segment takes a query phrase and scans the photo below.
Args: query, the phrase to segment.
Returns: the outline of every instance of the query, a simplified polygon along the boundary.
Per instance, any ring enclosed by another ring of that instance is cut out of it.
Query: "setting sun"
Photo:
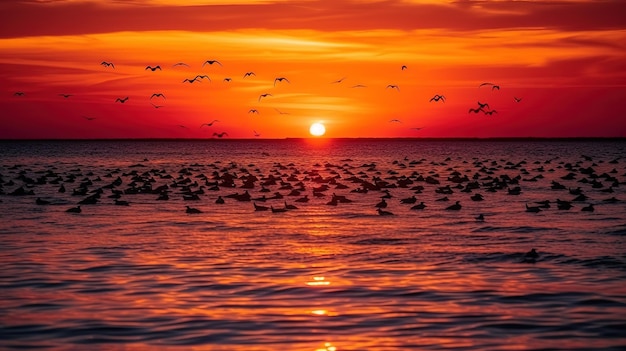
[[[310,127],[310,134],[314,136],[320,136],[324,135],[326,130],[324,125],[320,123],[313,123]]]

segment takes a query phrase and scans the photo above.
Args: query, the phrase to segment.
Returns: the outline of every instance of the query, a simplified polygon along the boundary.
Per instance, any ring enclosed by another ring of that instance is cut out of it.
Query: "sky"
[[[0,139],[215,138],[310,138],[309,127],[315,122],[326,126],[326,137],[488,138],[493,137],[626,137],[626,0],[293,0],[191,0],[7,0],[0,3]]]

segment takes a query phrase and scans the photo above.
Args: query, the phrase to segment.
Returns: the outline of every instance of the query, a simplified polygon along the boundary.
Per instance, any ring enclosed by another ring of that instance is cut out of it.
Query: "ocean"
[[[397,350],[625,350],[626,342],[626,142],[619,140],[423,140],[401,139],[288,139],[280,140],[196,140],[0,141],[0,350],[292,350],[296,351]],[[66,212],[80,205],[80,213]]]

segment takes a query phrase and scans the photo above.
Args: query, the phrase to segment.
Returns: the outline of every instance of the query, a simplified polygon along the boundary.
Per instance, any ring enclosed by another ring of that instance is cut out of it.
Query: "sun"
[[[324,135],[326,130],[325,126],[321,123],[313,123],[310,127],[310,129],[309,130],[311,135],[316,136],[320,136]]]

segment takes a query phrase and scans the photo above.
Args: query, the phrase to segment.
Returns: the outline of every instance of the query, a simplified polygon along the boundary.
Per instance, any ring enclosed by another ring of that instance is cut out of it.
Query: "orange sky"
[[[226,138],[265,138],[308,137],[310,124],[321,121],[327,128],[326,137],[626,137],[626,2],[619,0],[460,1],[438,0],[298,0],[294,1],[230,0],[205,1],[143,0],[122,1],[88,0],[17,0],[0,2],[0,139],[35,138],[212,138],[214,133],[227,132]],[[212,81],[182,83],[198,75],[208,75]],[[470,115],[469,109],[478,107],[478,100],[490,106]],[[219,60],[223,65],[203,65],[206,60]],[[479,85],[486,81],[498,85],[500,89]],[[445,101],[429,101],[437,94],[445,96]],[[154,72],[144,69],[149,65],[163,68]],[[101,61],[113,62],[115,68],[102,66]],[[114,100],[129,96],[124,105]],[[162,93],[167,98],[151,97],[153,93]],[[220,120],[209,127],[201,124]],[[190,66],[173,66],[180,61]],[[256,76],[243,77],[252,70]],[[290,81],[275,81],[280,76]],[[496,110],[491,116],[482,112]],[[67,99],[58,94],[72,94]]]

